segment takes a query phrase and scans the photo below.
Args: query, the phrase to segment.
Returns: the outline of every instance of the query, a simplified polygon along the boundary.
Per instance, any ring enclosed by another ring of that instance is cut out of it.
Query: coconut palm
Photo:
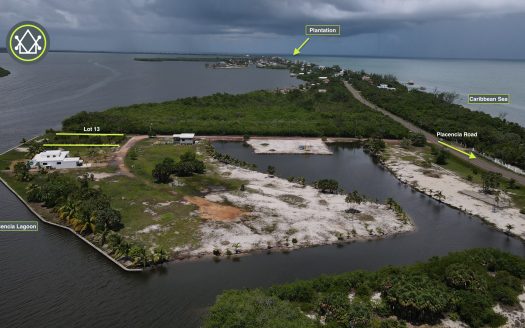
[[[139,263],[142,267],[146,267],[148,263],[148,259],[146,251],[146,249],[142,246],[135,245],[130,248],[129,252],[129,256],[130,256],[132,260],[134,265],[138,265]]]
[[[168,259],[167,253],[162,248],[158,247],[159,248],[155,248],[153,252],[151,257],[154,264],[161,264],[167,261]]]
[[[128,257],[130,249],[131,248],[128,242],[121,240],[117,247],[116,246],[115,255],[117,257]]]
[[[37,184],[33,183],[30,183],[26,188],[26,192],[28,200],[28,201],[33,202],[40,202],[42,198],[42,193],[41,186]]]
[[[57,209],[57,213],[60,219],[64,220],[68,223],[73,219],[78,216],[79,204],[77,201],[75,201],[68,199],[64,204]]]
[[[235,243],[232,245],[235,250],[235,253],[238,254],[240,253],[240,247],[241,247],[239,243]]]
[[[93,215],[81,218],[74,218],[70,220],[70,223],[75,231],[80,234],[87,234],[92,232],[92,233],[96,232],[96,216],[94,215]]]

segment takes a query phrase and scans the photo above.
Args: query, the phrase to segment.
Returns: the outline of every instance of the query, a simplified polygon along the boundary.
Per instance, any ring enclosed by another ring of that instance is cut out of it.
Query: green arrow
[[[441,141],[438,141],[438,143],[452,149],[461,153],[469,157],[469,159],[475,159],[476,157],[473,152],[468,153],[460,149],[446,143]]]
[[[295,56],[301,53],[300,52],[300,51],[306,44],[310,39],[309,36],[298,48],[294,48],[294,50],[293,55]]]

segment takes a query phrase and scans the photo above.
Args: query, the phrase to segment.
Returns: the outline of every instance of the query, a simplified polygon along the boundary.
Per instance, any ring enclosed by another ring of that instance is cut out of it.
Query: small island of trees
[[[341,327],[366,328],[372,327],[385,328],[406,328],[409,324],[438,324],[443,317],[461,321],[474,328],[487,327],[498,327],[506,323],[506,318],[492,309],[497,303],[512,308],[519,308],[518,296],[522,293],[525,276],[525,259],[494,249],[474,249],[451,254],[443,257],[433,257],[428,262],[402,267],[386,267],[376,272],[358,271],[329,276],[325,275],[311,280],[300,280],[292,283],[261,289],[227,291],[218,297],[216,303],[211,308],[203,327],[223,328],[238,327],[254,328],[287,327],[326,327],[337,328]]]
[[[7,70],[1,67],[0,68],[0,77],[4,77],[10,74],[10,71]]]

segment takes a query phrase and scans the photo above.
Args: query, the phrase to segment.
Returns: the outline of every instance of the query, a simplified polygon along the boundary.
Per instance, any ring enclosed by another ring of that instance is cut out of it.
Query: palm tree
[[[160,248],[155,248],[152,254],[152,262],[155,264],[161,264],[167,261],[168,257],[164,249]]]
[[[240,252],[240,247],[241,247],[239,243],[235,243],[232,245],[235,250],[235,254],[239,254]]]
[[[79,202],[75,201],[68,199],[64,204],[57,209],[57,211],[59,218],[65,221],[68,223],[78,215],[79,206]]]
[[[118,245],[115,251],[115,256],[118,257],[128,257],[130,248],[131,248],[128,242],[121,240],[121,241]]]
[[[506,227],[507,231],[506,229],[506,233],[508,236],[511,232],[511,230],[515,227],[511,224],[507,224]]]
[[[146,267],[148,262],[148,257],[146,251],[146,249],[142,246],[135,245],[130,248],[129,253],[129,257],[130,255],[132,259],[134,264],[136,265],[140,263],[142,267]]]
[[[42,198],[42,194],[41,187],[37,184],[31,183],[26,187],[26,191],[27,197],[29,202],[40,202]]]
[[[89,233],[91,232],[94,233],[96,232],[96,217],[95,215],[91,215],[84,218],[80,219],[75,218],[71,220],[71,223],[75,231],[80,234]]]
[[[441,191],[437,191],[435,194],[435,196],[438,200],[438,201],[442,202],[441,201],[446,198],[445,197],[442,193]]]
[[[387,197],[386,203],[391,210],[394,206],[395,202],[393,198],[389,197],[388,199]]]

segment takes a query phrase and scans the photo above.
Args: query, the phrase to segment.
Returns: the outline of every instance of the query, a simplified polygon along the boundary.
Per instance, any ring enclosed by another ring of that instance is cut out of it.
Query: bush
[[[448,285],[456,289],[474,290],[479,291],[483,291],[487,290],[487,276],[486,272],[479,272],[475,270],[470,266],[466,264],[462,263],[455,263],[447,267],[445,274],[445,279]]]
[[[379,327],[380,328],[407,328],[407,326],[406,322],[402,321],[399,321],[391,319],[387,319],[387,320],[382,321]]]
[[[152,172],[152,175],[156,183],[167,183],[171,181],[170,177],[173,172],[175,167],[173,159],[169,158],[165,158],[162,162],[155,165],[155,167]]]
[[[442,165],[446,165],[447,163],[448,156],[448,152],[446,150],[442,149],[440,150],[439,150],[436,156],[435,160],[436,164]]]
[[[267,173],[271,176],[275,175],[276,171],[275,167],[271,165],[270,164],[267,168]]]
[[[14,174],[17,180],[20,181],[25,182],[29,181],[33,178],[32,177],[29,172],[29,166],[27,163],[23,162],[17,162],[14,166]]]
[[[348,310],[348,316],[349,318],[348,327],[355,328],[370,328],[371,324],[373,312],[370,304],[366,302],[360,301],[355,301],[351,303],[351,304]]]
[[[485,294],[473,293],[468,291],[464,291],[457,294],[458,300],[458,313],[461,320],[473,328],[477,328],[487,326],[494,327],[498,327],[502,325],[506,322],[506,319],[492,310],[492,303],[489,295]]]
[[[412,143],[413,146],[418,147],[424,147],[427,143],[426,137],[423,134],[419,133],[414,133],[410,135],[410,139]]]
[[[205,328],[276,328],[313,328],[317,327],[314,321],[308,318],[301,312],[297,306],[293,305],[286,301],[283,301],[274,296],[268,295],[259,290],[251,291],[227,291],[218,297],[215,305],[211,308],[203,326]]]
[[[275,287],[270,288],[270,293],[280,299],[284,300],[302,302],[307,302],[312,301],[315,296],[315,291],[313,288],[311,283],[306,281],[298,281],[293,283],[286,285]]]
[[[339,324],[339,326],[348,326],[349,320],[349,314],[350,302],[347,295],[343,293],[339,292],[329,293],[322,296],[319,300],[317,306],[317,313],[321,316],[325,316],[327,324],[334,323]]]
[[[425,322],[434,323],[446,313],[450,306],[450,297],[444,286],[435,281],[432,281],[427,275],[420,273],[405,274],[397,275],[385,281],[383,289],[384,300],[391,306],[393,312],[399,317],[414,322]]]
[[[323,193],[335,193],[337,192],[339,188],[339,184],[336,180],[330,179],[322,179],[314,182],[314,187],[319,190]]]

